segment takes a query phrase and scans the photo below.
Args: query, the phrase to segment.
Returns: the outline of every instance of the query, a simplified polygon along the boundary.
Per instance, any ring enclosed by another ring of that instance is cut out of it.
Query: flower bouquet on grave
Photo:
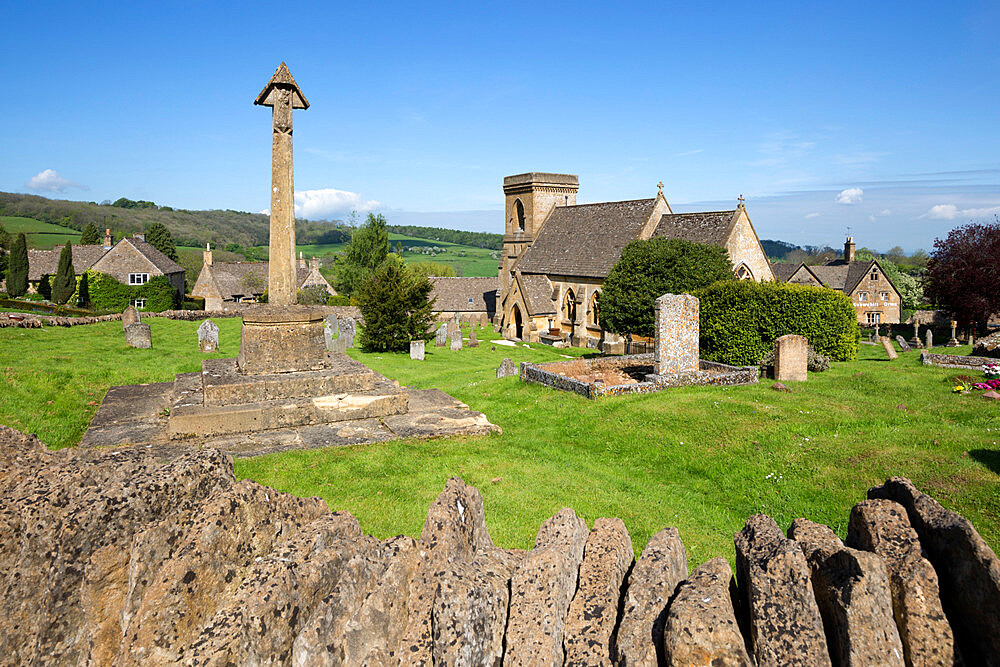
[[[992,363],[984,365],[983,370],[984,374],[987,379],[1000,379],[1000,363]]]

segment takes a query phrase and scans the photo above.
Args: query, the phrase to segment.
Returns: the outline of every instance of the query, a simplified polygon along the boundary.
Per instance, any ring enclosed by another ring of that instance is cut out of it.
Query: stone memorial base
[[[240,372],[249,375],[318,370],[325,368],[327,363],[327,352],[324,331],[324,312],[318,309],[299,305],[278,307],[263,305],[248,310],[243,316],[240,351],[236,362]]]

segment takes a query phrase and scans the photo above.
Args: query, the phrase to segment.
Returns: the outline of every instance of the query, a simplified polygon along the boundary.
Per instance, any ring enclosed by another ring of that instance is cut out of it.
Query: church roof
[[[428,277],[433,287],[431,297],[435,299],[434,311],[439,312],[484,312],[492,313],[496,311],[496,294],[499,287],[499,277],[444,277],[432,276]]]
[[[521,288],[522,294],[529,316],[545,315],[556,313],[555,305],[552,297],[553,287],[547,276],[534,274],[521,274],[518,278],[518,282]]]
[[[28,280],[32,282],[41,280],[42,276],[46,274],[54,276],[57,272],[59,257],[64,246],[57,246],[49,250],[28,250],[29,271]],[[84,273],[109,251],[102,245],[71,245],[71,251],[73,268],[76,275]]]
[[[555,207],[536,238],[516,266],[523,273],[605,278],[621,256],[621,252],[627,243],[638,238],[643,227],[652,214],[656,199],[649,199]]]
[[[736,219],[737,210],[723,211],[683,213],[669,213],[662,216],[651,237],[662,237],[670,239],[681,239],[694,242],[723,246],[728,239]]]

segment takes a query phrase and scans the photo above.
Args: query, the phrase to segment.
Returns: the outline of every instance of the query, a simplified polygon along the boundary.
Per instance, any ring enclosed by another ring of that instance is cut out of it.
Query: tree
[[[924,291],[917,278],[912,275],[903,272],[897,267],[895,263],[889,260],[881,260],[879,263],[886,275],[899,291],[901,299],[901,306],[906,309],[915,309],[924,302]]]
[[[28,259],[26,237],[22,231],[12,245],[8,260],[8,264],[6,285],[8,294],[13,298],[21,297],[27,292],[28,282]]]
[[[428,299],[433,287],[427,277],[414,274],[397,255],[391,255],[364,280],[358,295],[358,304],[365,323],[359,335],[359,343],[365,350],[378,352],[407,350],[411,340],[429,340],[432,336],[430,328],[433,317],[433,300]]]
[[[52,296],[52,292],[50,278],[49,274],[44,274],[39,283],[38,290],[38,294],[42,296],[46,300],[51,300]]]
[[[174,241],[172,235],[164,224],[159,222],[154,222],[147,225],[145,229],[145,240],[169,258],[177,262],[178,257]]]
[[[654,335],[655,323],[654,300],[666,293],[690,293],[719,281],[734,280],[732,265],[724,248],[677,239],[654,238],[632,241],[625,247],[619,260],[611,270],[599,295],[599,306],[602,327],[611,332],[622,334],[635,334],[650,337]]]
[[[12,241],[10,234],[6,230],[2,223],[0,223],[0,250],[10,250]]]
[[[63,247],[60,253],[57,269],[52,285],[52,301],[59,304],[65,304],[75,291],[76,286],[75,273],[72,261],[72,248],[71,243],[67,242]]]
[[[977,325],[981,329],[985,329],[989,317],[1000,310],[1000,264],[997,260],[1000,255],[1000,218],[992,223],[984,224],[971,223],[952,230],[945,239],[936,239],[933,250],[928,260],[925,290],[932,303],[944,306],[964,325]]]
[[[90,302],[88,273],[84,272],[80,278],[77,301],[77,305],[80,307],[84,307],[88,306]]]
[[[456,277],[456,272],[450,265],[438,262],[427,261],[409,263],[408,266],[415,274],[424,276],[449,277]]]
[[[335,287],[339,294],[352,295],[359,290],[366,279],[383,263],[390,251],[386,219],[380,214],[369,213],[365,224],[354,231],[342,262],[338,264],[335,276]]]
[[[97,245],[103,243],[97,226],[93,222],[89,222],[83,230],[80,241],[80,245]]]

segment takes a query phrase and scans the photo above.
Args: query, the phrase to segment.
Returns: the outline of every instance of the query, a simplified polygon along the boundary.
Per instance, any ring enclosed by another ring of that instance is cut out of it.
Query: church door
[[[513,305],[512,320],[515,326],[516,337],[523,340],[523,323],[520,310],[517,304]]]

